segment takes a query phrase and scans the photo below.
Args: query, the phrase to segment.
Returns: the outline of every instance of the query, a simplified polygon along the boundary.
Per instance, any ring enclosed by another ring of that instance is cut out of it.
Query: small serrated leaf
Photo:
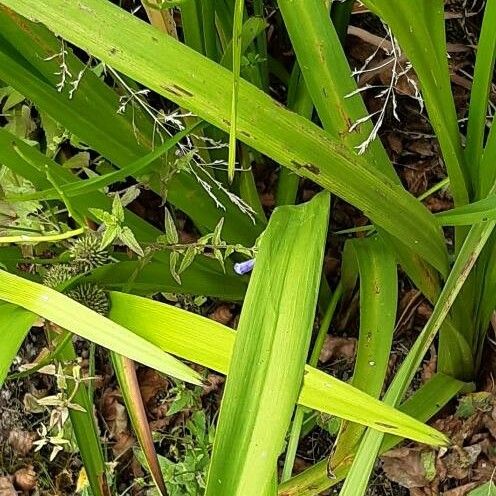
[[[142,257],[144,256],[143,250],[137,241],[133,233],[129,227],[125,226],[124,225],[119,236],[119,240],[123,243],[135,253]]]
[[[201,237],[197,240],[197,244],[202,245],[207,245],[212,238],[213,236],[212,232]]]
[[[114,240],[120,236],[122,230],[120,226],[116,224],[108,225],[103,233],[100,245],[101,250],[112,244]]]
[[[113,200],[112,209],[112,214],[118,221],[119,222],[123,222],[124,220],[124,211],[121,200],[120,196],[116,193]]]
[[[254,257],[253,256],[253,252],[250,249],[243,246],[244,245],[237,244],[233,247],[236,252],[237,253],[245,255],[250,258]]]
[[[171,214],[167,208],[165,210],[165,223],[166,237],[169,244],[177,244],[179,240],[178,233]]]
[[[212,243],[215,245],[220,245],[222,242],[221,237],[221,233],[224,221],[224,218],[221,218],[217,224],[214,230],[212,238]]]
[[[227,259],[235,251],[234,246],[230,245],[228,245],[224,253],[224,259]]]
[[[191,264],[194,260],[194,259],[197,254],[197,252],[196,247],[192,246],[187,248],[186,252],[185,252],[178,271],[179,274],[183,273]]]
[[[105,211],[101,209],[97,208],[93,208],[89,207],[88,210],[97,220],[105,224],[108,224],[111,219],[113,219],[112,215]]]
[[[222,268],[223,272],[225,272],[225,269],[224,258],[221,250],[217,249],[214,249],[213,253],[215,258],[218,260]]]
[[[170,255],[170,270],[171,274],[178,284],[181,284],[181,279],[177,271],[177,264],[179,260],[179,253],[173,251]]]

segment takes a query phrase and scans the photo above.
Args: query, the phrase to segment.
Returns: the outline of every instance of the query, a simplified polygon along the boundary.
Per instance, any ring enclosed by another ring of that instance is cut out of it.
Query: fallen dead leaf
[[[16,471],[14,475],[14,482],[16,487],[21,490],[27,492],[34,490],[37,484],[37,475],[32,464]]]
[[[110,436],[116,441],[113,447],[114,452],[117,457],[132,446],[135,440],[129,432],[128,419],[125,406],[120,402],[121,398],[121,394],[117,390],[108,389],[103,393],[101,402],[102,406],[101,409],[102,415],[106,422],[109,430]]]
[[[356,338],[343,338],[343,337],[327,335],[319,358],[322,363],[326,363],[332,359],[347,359],[352,360],[355,355],[356,345],[357,341]]]
[[[472,489],[476,488],[479,484],[478,482],[473,482],[475,483],[469,483],[450,490],[444,492],[442,496],[466,496]]]
[[[232,320],[233,314],[229,306],[227,305],[219,305],[209,316],[209,318],[224,325],[226,325]]]
[[[152,369],[142,367],[138,371],[138,376],[140,391],[145,407],[151,407],[151,404],[159,393],[167,391],[169,383],[167,379],[160,373]]]
[[[26,456],[31,450],[33,446],[33,442],[36,438],[36,434],[28,431],[15,429],[9,432],[8,443],[15,452],[20,456]]]
[[[205,383],[204,381],[202,395],[203,396],[210,394],[211,392],[218,391],[223,383],[225,382],[225,377],[217,374],[210,373],[207,377]]]
[[[413,446],[415,447],[402,447],[385,453],[381,457],[383,463],[382,467],[388,478],[407,488],[411,488],[429,486],[436,476],[436,471],[435,464],[436,456],[435,451],[427,447]]]
[[[17,492],[12,484],[11,479],[8,477],[0,477],[0,496],[17,496]]]

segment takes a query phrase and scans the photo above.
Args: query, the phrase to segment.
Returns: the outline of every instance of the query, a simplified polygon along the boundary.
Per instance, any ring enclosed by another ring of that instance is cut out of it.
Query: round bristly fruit
[[[84,283],[77,286],[66,293],[67,296],[91,309],[92,310],[104,316],[108,314],[110,307],[109,299],[106,291],[99,286],[91,283]]]
[[[93,232],[90,232],[73,241],[69,249],[69,255],[73,264],[78,267],[79,272],[87,272],[105,264],[110,261],[110,253],[105,249],[101,249],[101,237],[97,234]]]
[[[52,266],[47,270],[43,276],[42,280],[44,285],[52,288],[56,288],[73,277],[77,274],[76,268],[70,265],[66,264],[60,264]]]

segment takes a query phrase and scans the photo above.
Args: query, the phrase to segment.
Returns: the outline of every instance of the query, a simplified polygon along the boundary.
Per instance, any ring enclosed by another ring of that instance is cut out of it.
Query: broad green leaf
[[[228,373],[236,332],[216,322],[178,308],[149,299],[117,292],[111,292],[111,306],[109,318],[140,336],[144,337],[151,343],[166,351],[189,361],[200,364],[224,374]],[[384,431],[413,438],[421,442],[436,444],[444,444],[445,438],[431,428],[415,422],[411,419],[354,387],[312,367],[306,365],[303,385],[297,402],[301,405]]]
[[[367,147],[361,146],[367,142],[372,130],[372,125],[370,121],[363,122],[350,133],[352,124],[359,122],[369,114],[360,95],[356,92],[357,86],[353,78],[336,30],[330,20],[325,3],[319,0],[279,0],[278,2],[311,98],[317,110],[325,130],[335,139],[346,144],[351,154],[357,156],[358,150],[362,151],[369,171],[377,170],[399,185],[400,181],[380,140],[375,138]],[[389,235],[383,230],[379,231],[388,244],[392,244],[401,265],[418,288],[430,299],[439,292],[435,272],[418,256],[415,246],[405,242],[402,238]],[[343,8],[345,17],[347,12],[348,6]],[[292,180],[286,180],[290,185]],[[303,94],[300,99],[304,100]]]
[[[426,383],[398,408],[400,410],[423,422],[428,420],[445,406],[466,384],[443,374],[437,374]],[[314,496],[341,482],[347,476],[353,457],[349,457],[345,463],[338,467],[331,478],[328,473],[327,460],[323,460],[290,480],[280,485],[278,496]],[[401,442],[402,438],[392,435],[386,435],[380,449],[381,453],[389,450]]]
[[[350,132],[351,125],[367,116],[368,112],[359,93],[355,93],[357,86],[353,78],[341,43],[332,23],[325,2],[318,0],[278,0],[278,4],[288,31],[310,95],[316,108],[325,130],[335,138],[343,142],[352,150],[366,141],[372,130],[372,121],[363,122],[354,132]],[[380,140],[375,139],[364,152],[369,168],[378,170],[399,184],[399,180]]]
[[[3,302],[0,305],[0,388],[1,388],[8,373],[9,369],[30,329],[37,319],[37,316],[25,310],[14,305]]]
[[[488,238],[496,225],[496,221],[490,221],[486,223],[474,225],[470,230],[465,240],[448,278],[434,307],[433,312],[427,323],[400,367],[384,397],[384,402],[395,407],[401,400],[443,322],[447,316],[453,304],[475,263]],[[368,481],[384,436],[369,429],[364,435],[351,469],[341,492],[341,496],[360,496],[364,494]]]
[[[226,274],[222,274],[218,269],[218,262],[208,257],[200,255],[195,258],[190,267],[183,272],[179,271],[181,278],[181,286],[176,281],[169,270],[169,263],[170,251],[165,251],[161,253],[160,261],[152,261],[143,266],[140,261],[124,261],[99,267],[86,276],[85,280],[96,282],[100,285],[110,290],[124,290],[129,283],[130,278],[134,277],[130,292],[141,295],[152,295],[160,292],[210,296],[229,301],[239,301],[243,299],[247,286],[247,276],[239,276],[233,272],[233,265],[230,261],[226,261]]]
[[[291,206],[281,207],[273,213],[262,239],[242,309],[231,363],[222,401],[207,484],[206,495],[250,496],[260,494],[261,489],[270,485],[299,392],[312,331],[328,223],[330,197],[325,193],[321,193],[311,201],[298,207]],[[313,243],[307,243],[310,236]],[[267,282],[267,274],[272,275]]]
[[[496,219],[496,195],[494,194],[482,199],[463,206],[441,212],[436,214],[436,218],[440,225],[447,226],[471,225],[476,223],[485,222]]]
[[[428,211],[399,185],[380,173],[369,169],[364,158],[356,155],[316,126],[283,108],[248,82],[240,81],[237,137],[245,143],[298,173],[315,181],[360,208],[376,223],[407,244],[441,272],[446,274],[447,260],[442,235]],[[224,131],[230,128],[230,72],[144,23],[110,3],[102,3],[96,0],[45,0],[38,3],[35,9],[29,0],[1,0],[1,3],[24,15],[43,22],[68,40],[85,49],[111,66],[193,112]],[[391,209],[402,213],[401,219],[390,215]],[[103,32],[97,27],[103,23],[111,27]],[[72,18],[78,18],[77,30]]]
[[[352,382],[352,385],[376,398],[380,396],[388,368],[392,341],[395,326],[398,288],[396,261],[394,254],[380,237],[349,240],[347,243],[357,261],[360,278],[360,327],[356,359]],[[336,468],[348,457],[352,456],[356,449],[365,429],[360,425],[343,422],[331,457],[329,461],[330,471],[335,472]]]
[[[199,375],[181,362],[151,344],[145,339],[136,335],[128,330],[58,292],[49,288],[14,275],[0,269],[0,300],[15,304],[43,317],[59,326],[111,350],[165,373],[194,384],[201,383]]]

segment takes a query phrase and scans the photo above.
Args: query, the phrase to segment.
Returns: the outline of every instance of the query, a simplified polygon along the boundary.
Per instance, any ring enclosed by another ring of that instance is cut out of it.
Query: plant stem
[[[17,243],[30,243],[34,242],[37,243],[42,242],[57,241],[66,239],[77,236],[85,232],[85,228],[82,227],[74,230],[67,231],[63,233],[49,235],[35,236],[24,235],[14,236],[8,236],[0,237],[0,243],[10,243],[8,244]]]

